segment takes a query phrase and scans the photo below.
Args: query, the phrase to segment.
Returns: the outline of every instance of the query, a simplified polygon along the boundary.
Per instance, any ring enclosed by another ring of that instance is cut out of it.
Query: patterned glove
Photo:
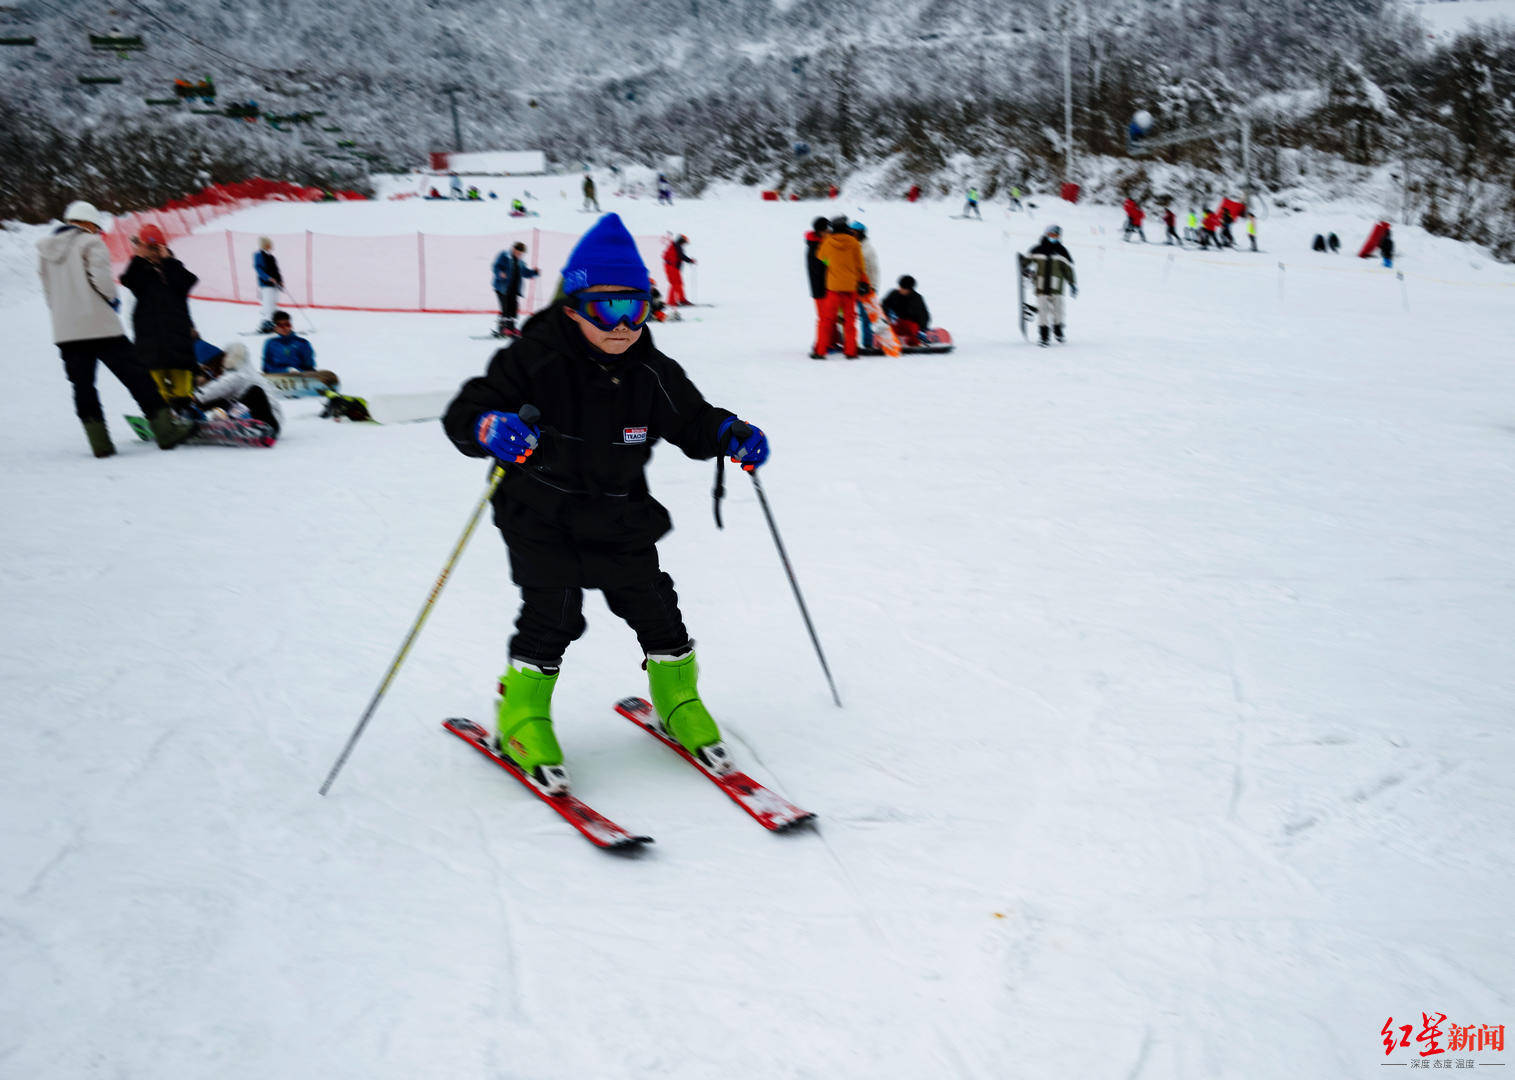
[[[523,421],[517,413],[492,411],[483,414],[479,417],[476,428],[476,441],[498,460],[523,464],[537,446],[540,436],[539,429]]]

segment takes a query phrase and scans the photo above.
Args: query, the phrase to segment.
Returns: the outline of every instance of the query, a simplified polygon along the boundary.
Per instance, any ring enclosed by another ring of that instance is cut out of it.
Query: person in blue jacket
[[[522,292],[525,280],[538,276],[538,268],[527,268],[524,259],[527,249],[525,242],[516,242],[511,249],[500,252],[493,265],[493,288],[497,295],[501,313],[493,337],[519,337],[516,325],[518,310],[518,299]]]
[[[333,390],[338,389],[339,381],[335,373],[316,368],[314,351],[308,339],[301,337],[294,332],[289,314],[281,310],[273,313],[273,323],[276,335],[265,341],[262,358],[262,371],[266,374],[303,374],[320,381]]]
[[[279,294],[284,286],[280,269],[273,253],[273,241],[267,237],[260,237],[259,250],[254,254],[253,261],[262,307],[262,321],[255,333],[265,334],[274,332],[272,315],[279,303]]]

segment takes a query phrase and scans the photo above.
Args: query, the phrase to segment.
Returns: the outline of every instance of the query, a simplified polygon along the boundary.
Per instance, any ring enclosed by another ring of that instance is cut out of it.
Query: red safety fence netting
[[[195,231],[214,219],[268,201],[317,201],[329,196],[324,190],[283,182],[256,179],[232,184],[213,185],[185,199],[172,201],[161,208],[118,217],[104,238],[115,262],[123,265],[131,257],[130,240],[148,223],[161,227],[176,255],[199,279],[193,298],[253,304],[260,301],[252,264],[262,234],[271,239],[289,300],[297,306],[376,311],[478,313],[497,312],[491,267],[499,254],[518,241],[527,244],[526,263],[542,270],[541,276],[527,281],[521,309],[528,313],[548,301],[557,285],[559,273],[578,238],[577,234],[531,229],[491,235],[414,234],[393,236],[351,236],[311,233],[266,234]],[[653,237],[636,237],[638,249],[650,269],[658,270],[667,241]],[[364,197],[353,192],[335,192],[337,200],[358,200]]]

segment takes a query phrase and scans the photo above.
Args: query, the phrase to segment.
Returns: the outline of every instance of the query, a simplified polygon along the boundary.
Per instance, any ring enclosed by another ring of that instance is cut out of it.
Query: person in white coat
[[[95,383],[96,366],[101,363],[125,386],[151,424],[159,447],[168,450],[192,434],[193,426],[182,422],[167,406],[148,370],[141,364],[123,330],[118,313],[120,306],[107,248],[101,238],[102,214],[89,202],[75,201],[65,209],[63,224],[38,242],[39,272],[51,316],[54,340],[62,357],[65,372],[72,385],[76,414],[83,426],[93,454],[100,459],[115,453]]]
[[[201,341],[196,343],[197,353],[201,358],[201,372],[194,398],[195,404],[208,414],[218,409],[230,417],[259,420],[268,425],[276,438],[281,431],[283,416],[277,393],[256,369],[249,364],[246,346],[235,342],[222,351]]]

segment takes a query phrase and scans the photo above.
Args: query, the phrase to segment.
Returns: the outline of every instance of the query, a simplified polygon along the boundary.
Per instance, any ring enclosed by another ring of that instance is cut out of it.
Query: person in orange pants
[[[855,316],[859,292],[872,291],[867,276],[861,246],[843,215],[832,220],[832,231],[823,237],[815,254],[826,266],[826,297],[822,300],[815,345],[810,358],[824,359],[832,341],[836,319],[840,315],[843,321],[844,355],[851,360],[858,357],[857,326]]]

